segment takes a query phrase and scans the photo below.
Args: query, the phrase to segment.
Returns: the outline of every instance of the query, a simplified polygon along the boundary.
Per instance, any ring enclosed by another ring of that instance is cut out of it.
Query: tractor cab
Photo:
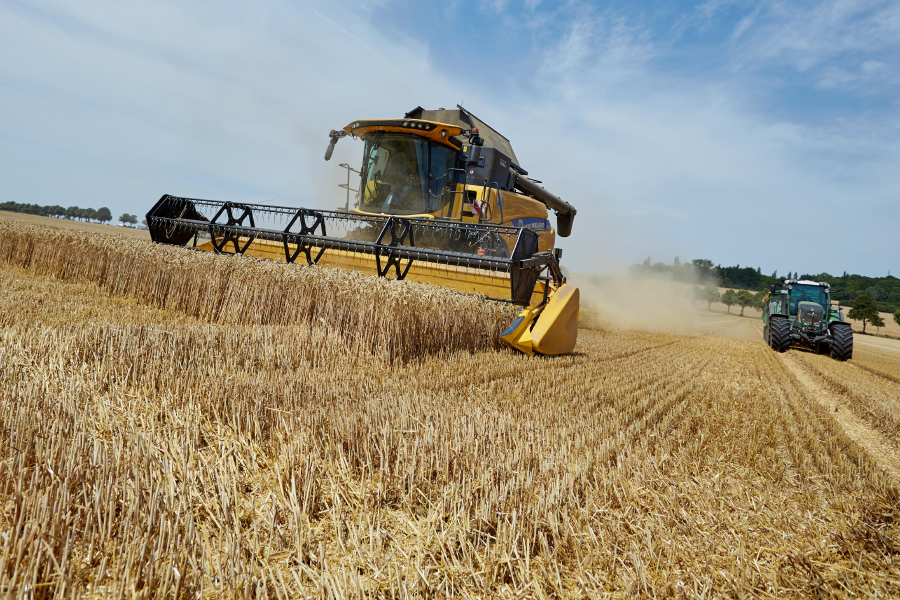
[[[825,285],[821,285],[817,283],[800,283],[790,286],[789,302],[790,310],[789,314],[793,317],[797,316],[801,302],[811,303],[819,306],[824,310],[830,306],[829,297],[829,288]]]

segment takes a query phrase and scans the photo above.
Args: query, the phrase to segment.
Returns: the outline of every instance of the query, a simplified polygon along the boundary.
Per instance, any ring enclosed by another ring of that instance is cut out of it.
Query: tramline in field
[[[355,270],[383,277],[434,284],[524,307],[500,338],[509,346],[525,353],[555,355],[573,351],[576,341],[580,290],[565,281],[559,262],[563,251],[555,246],[555,236],[570,236],[576,209],[542,187],[521,167],[508,140],[460,106],[453,110],[426,110],[418,107],[400,119],[359,120],[331,133],[325,159],[329,161],[337,141],[346,136],[365,141],[357,204],[342,210],[324,210],[205,200],[163,195],[146,216],[153,241],[226,254],[238,254],[292,263],[301,258],[308,264]],[[556,212],[556,229],[548,221],[548,208]]]

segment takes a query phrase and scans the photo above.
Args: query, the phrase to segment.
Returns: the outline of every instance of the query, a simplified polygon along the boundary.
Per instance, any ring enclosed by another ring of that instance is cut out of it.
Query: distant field
[[[507,307],[413,283],[395,282],[331,270],[198,253],[109,236],[47,229],[0,220],[0,510],[0,590],[11,597],[462,598],[742,597],[900,597],[900,342],[868,338],[847,364],[799,350],[779,355],[760,342],[759,321],[686,307],[692,333],[643,332],[631,321],[581,329],[575,353],[559,357],[528,357],[499,347],[495,339],[510,317]]]
[[[74,220],[61,219],[4,211],[0,211],[0,218],[15,222],[41,225],[88,232],[122,235],[135,239],[150,240],[149,230],[111,225],[93,223]]]
[[[886,325],[878,330],[870,324],[866,324],[866,333],[875,335],[877,330],[879,334],[900,338],[900,328],[894,320],[892,314],[883,312],[878,314],[880,314]],[[851,324],[854,331],[862,332],[862,322],[848,319]],[[850,308],[844,308],[845,319]]]

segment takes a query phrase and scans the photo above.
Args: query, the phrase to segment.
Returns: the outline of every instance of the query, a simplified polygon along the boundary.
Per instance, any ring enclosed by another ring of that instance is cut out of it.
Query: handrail
[[[347,169],[347,180],[346,184],[338,184],[338,187],[343,188],[347,190],[346,202],[345,205],[344,210],[349,211],[349,195],[351,191],[358,194],[360,190],[355,188],[355,190],[350,187],[350,173],[353,172],[360,176],[361,172],[354,169],[348,164],[342,163],[338,166]]]

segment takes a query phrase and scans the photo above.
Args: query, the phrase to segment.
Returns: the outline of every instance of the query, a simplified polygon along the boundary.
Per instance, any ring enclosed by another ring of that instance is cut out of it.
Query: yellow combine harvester
[[[376,275],[440,285],[525,307],[500,338],[509,346],[529,354],[557,355],[571,352],[576,343],[579,289],[567,284],[558,264],[562,251],[555,247],[555,235],[569,236],[576,209],[544,189],[521,168],[508,140],[460,106],[453,110],[428,111],[418,107],[400,119],[359,120],[331,133],[325,157],[328,161],[338,140],[348,136],[365,142],[357,201],[352,209],[334,211],[193,199],[164,195],[146,216],[153,241],[222,253],[247,255],[293,263],[301,254],[308,264],[356,270]],[[548,219],[548,208],[556,211],[556,231]]]

